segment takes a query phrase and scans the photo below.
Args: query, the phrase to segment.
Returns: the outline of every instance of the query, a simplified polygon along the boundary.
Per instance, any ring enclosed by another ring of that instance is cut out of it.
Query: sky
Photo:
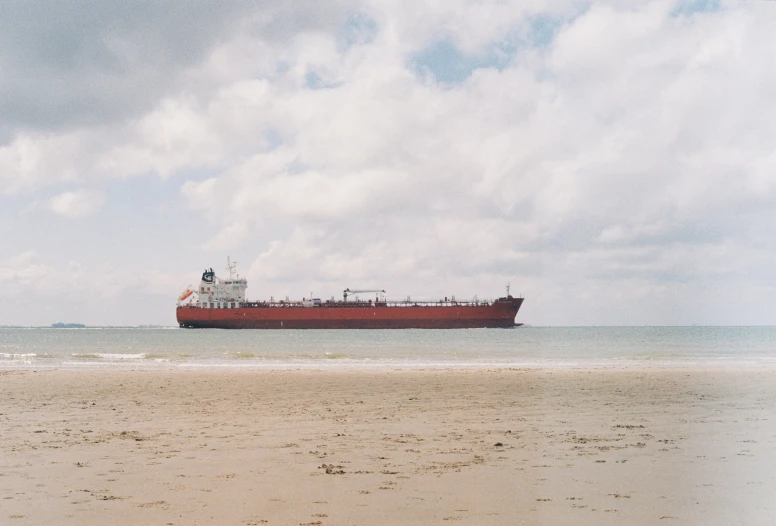
[[[0,9],[0,325],[48,325],[57,321],[100,325],[175,324],[176,297],[210,266],[223,277],[228,255],[248,282],[249,299],[341,296],[343,288],[381,288],[393,299],[492,298],[504,295],[506,284],[525,300],[517,321],[538,325],[776,325],[776,38],[776,2],[754,1],[395,0],[225,1],[183,0],[114,2],[7,0]]]

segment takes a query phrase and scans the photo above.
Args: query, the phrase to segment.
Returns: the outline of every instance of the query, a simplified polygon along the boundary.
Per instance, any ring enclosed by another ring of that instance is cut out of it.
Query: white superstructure
[[[245,291],[247,287],[247,280],[235,273],[236,262],[232,263],[228,258],[227,269],[229,273],[229,279],[222,279],[216,276],[212,268],[203,272],[198,290],[192,291],[189,287],[179,298],[179,304],[189,297],[193,297],[189,304],[202,308],[236,308],[244,306],[245,301]]]

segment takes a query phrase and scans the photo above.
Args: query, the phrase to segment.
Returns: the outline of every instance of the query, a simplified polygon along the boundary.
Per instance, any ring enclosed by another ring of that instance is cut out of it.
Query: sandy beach
[[[776,518],[776,372],[772,368],[613,369],[277,371],[0,371],[0,524],[259,524],[324,525],[401,524],[770,524]]]

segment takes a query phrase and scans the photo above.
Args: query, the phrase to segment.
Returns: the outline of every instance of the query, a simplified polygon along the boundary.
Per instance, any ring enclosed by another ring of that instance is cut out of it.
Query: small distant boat
[[[377,289],[343,290],[343,300],[332,299],[323,301],[319,298],[304,298],[300,301],[280,300],[251,302],[244,299],[248,281],[235,274],[235,265],[228,260],[229,279],[217,278],[212,268],[203,273],[198,291],[189,287],[179,296],[176,317],[180,327],[189,328],[255,329],[377,329],[430,328],[441,329],[464,328],[504,328],[515,327],[515,317],[524,300],[511,296],[507,284],[507,295],[494,300],[478,300],[462,301],[446,297],[437,301],[418,301],[409,299],[393,301],[386,300],[385,291]],[[359,294],[374,294],[374,300],[348,299]]]
[[[52,328],[84,328],[87,326],[86,325],[78,323],[65,323],[59,322],[51,325]]]

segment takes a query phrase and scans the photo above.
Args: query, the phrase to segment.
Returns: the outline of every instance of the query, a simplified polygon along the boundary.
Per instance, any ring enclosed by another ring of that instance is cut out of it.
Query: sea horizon
[[[517,323],[514,327],[498,328],[487,328],[495,331],[522,328],[619,328],[640,327],[647,328],[651,327],[660,328],[688,328],[692,327],[696,328],[755,327],[776,327],[774,324],[658,324],[628,325],[617,324],[565,325],[547,325],[524,323]],[[78,322],[61,322],[67,324],[74,324],[85,325],[81,327],[53,327],[54,324],[46,325],[18,325],[10,324],[6,325],[0,324],[0,329],[17,328],[40,329],[57,329],[100,328],[121,329],[125,328],[138,329],[155,329],[159,328],[168,329],[184,329],[177,324],[165,325],[144,324],[132,325],[98,325],[82,324]],[[412,330],[426,331],[431,330],[455,331],[462,330],[480,330],[475,328],[433,329],[420,328],[416,329],[340,329],[332,328],[325,331],[362,330],[389,331]],[[204,329],[184,328],[187,330],[191,330],[258,331],[318,330],[320,329],[234,329],[208,328]]]

